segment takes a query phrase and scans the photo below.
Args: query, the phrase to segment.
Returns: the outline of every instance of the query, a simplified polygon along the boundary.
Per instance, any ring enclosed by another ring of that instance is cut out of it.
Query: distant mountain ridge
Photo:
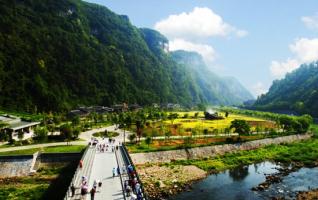
[[[260,96],[252,107],[256,109],[266,110],[273,111],[287,111],[292,113],[296,112],[300,114],[310,114],[315,117],[318,117],[318,62],[314,62],[310,64],[303,64],[297,69],[292,72],[287,74],[283,79],[274,81],[268,92],[264,95]]]
[[[139,29],[132,25],[127,16],[117,15],[105,7],[76,0],[26,0],[22,1],[14,0],[12,1],[5,1],[0,4],[0,107],[31,112],[46,111],[60,111],[67,110],[79,105],[110,105],[124,102],[145,105],[153,103],[177,103],[190,107],[199,103],[232,104],[241,102],[241,100],[231,95],[232,91],[223,84],[218,85],[219,89],[214,91],[210,89],[208,77],[202,79],[192,75],[193,69],[175,62],[173,56],[167,52],[168,46],[168,40],[158,32],[150,29]],[[237,86],[234,80],[232,90]],[[222,94],[224,89],[228,94]],[[214,74],[210,74],[213,80]],[[231,100],[232,96],[236,101]]]
[[[239,105],[248,100],[254,99],[250,92],[243,87],[238,80],[233,77],[221,77],[217,75],[210,71],[204,62],[202,56],[195,52],[189,52],[180,50],[171,53],[174,60],[178,63],[186,67],[189,71],[193,79],[199,87],[199,91],[201,91],[203,95],[205,100],[213,104],[222,105]]]

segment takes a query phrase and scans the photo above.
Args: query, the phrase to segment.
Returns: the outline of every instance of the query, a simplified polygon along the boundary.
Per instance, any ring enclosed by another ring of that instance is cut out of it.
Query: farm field
[[[204,118],[204,112],[198,112],[192,111],[190,112],[171,112],[166,114],[178,113],[178,118],[170,120],[168,119],[161,121],[148,123],[148,124],[144,129],[144,136],[150,136],[154,134],[154,130],[156,136],[164,136],[167,131],[170,131],[172,136],[180,136],[203,135],[212,134],[216,135],[222,133],[231,133],[230,126],[232,121],[236,119],[243,120],[247,121],[250,126],[252,131],[255,131],[257,126],[260,132],[265,129],[276,128],[275,122],[270,121],[259,118],[246,116],[237,114],[231,114],[227,117],[225,117],[225,113],[221,112],[218,115],[224,117],[224,119],[216,120],[208,120]]]

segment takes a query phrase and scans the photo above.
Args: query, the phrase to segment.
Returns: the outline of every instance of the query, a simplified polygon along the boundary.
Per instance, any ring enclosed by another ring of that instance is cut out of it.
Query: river
[[[273,184],[265,191],[253,191],[250,189],[265,181],[265,174],[271,174],[276,173],[281,166],[271,162],[265,162],[239,167],[231,170],[227,170],[221,173],[210,175],[208,177],[201,181],[192,185],[192,189],[177,195],[170,198],[172,200],[186,200],[184,199],[193,200],[205,199],[214,200],[256,200],[271,199],[271,197],[283,197],[286,199],[294,199],[298,191],[306,191],[310,188],[318,188],[318,167],[314,168],[302,168],[295,172],[293,172],[283,178],[282,182]]]

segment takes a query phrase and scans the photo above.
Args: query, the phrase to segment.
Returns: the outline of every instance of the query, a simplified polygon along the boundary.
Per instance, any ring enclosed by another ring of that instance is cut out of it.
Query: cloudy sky
[[[170,50],[176,50],[181,49],[195,51],[201,54],[211,70],[220,75],[234,76],[248,89],[256,96],[267,91],[273,80],[282,78],[286,73],[298,68],[300,64],[318,60],[318,0],[312,0],[187,0],[163,0],[159,1],[139,0],[130,1],[126,0],[86,0],[88,1],[104,5],[116,13],[127,15],[135,26],[152,28],[158,30],[169,39]]]

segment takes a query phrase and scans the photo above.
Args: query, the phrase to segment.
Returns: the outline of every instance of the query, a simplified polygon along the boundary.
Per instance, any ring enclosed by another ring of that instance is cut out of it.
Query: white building
[[[25,121],[17,117],[15,117],[7,115],[0,115],[0,121],[5,123],[9,125],[5,128],[5,133],[8,133],[12,135],[12,139],[18,140],[18,135],[19,133],[23,133],[23,139],[27,139],[33,136],[34,131],[33,133],[34,128],[41,122],[33,122]]]

